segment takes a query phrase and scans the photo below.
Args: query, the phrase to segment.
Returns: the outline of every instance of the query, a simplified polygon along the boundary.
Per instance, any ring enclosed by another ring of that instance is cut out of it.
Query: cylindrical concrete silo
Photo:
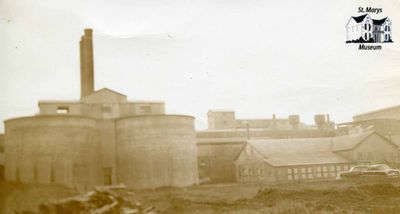
[[[13,181],[18,181],[30,183],[56,183],[80,189],[88,188],[97,184],[98,174],[97,148],[95,132],[96,122],[94,119],[78,116],[70,116],[66,115],[60,116],[55,115],[53,116],[37,116],[12,119],[5,121],[5,146],[6,164],[5,168],[6,180]]]
[[[118,182],[122,182],[134,188],[140,189],[170,186],[179,187],[192,185],[198,183],[197,156],[197,151],[194,126],[194,118],[189,116],[177,115],[143,115],[123,118],[116,121],[117,144],[117,171]]]

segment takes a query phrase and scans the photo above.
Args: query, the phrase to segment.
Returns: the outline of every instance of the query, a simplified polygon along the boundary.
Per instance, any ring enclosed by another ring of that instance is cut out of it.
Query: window
[[[368,28],[368,26],[366,22],[364,26],[365,30],[369,29]]]
[[[104,184],[107,185],[111,185],[112,183],[112,168],[110,167],[104,167],[103,170],[104,180]]]
[[[306,168],[301,168],[301,172],[302,174],[301,175],[302,179],[306,179],[307,177]]]
[[[57,114],[68,114],[69,112],[69,107],[67,106],[61,106],[57,107],[57,112],[56,110]]]
[[[140,111],[143,113],[151,113],[151,106],[140,106]]]
[[[327,166],[323,166],[323,170],[322,174],[323,172],[323,177],[328,177],[328,167]]]
[[[111,112],[111,106],[103,106],[102,105],[101,110],[103,113],[107,113]]]
[[[367,35],[367,33],[365,33],[365,40],[368,40]]]
[[[297,168],[295,168],[293,169],[294,179],[297,180],[299,179],[299,173]]]
[[[322,176],[322,169],[319,165],[317,168],[317,173],[316,173],[318,178],[321,178]]]
[[[292,170],[293,169],[287,169],[288,176],[288,180],[292,180],[293,179]]]
[[[310,179],[314,178],[313,177],[312,168],[310,167],[308,168],[307,169],[307,177]]]
[[[336,170],[335,166],[330,166],[330,172],[329,176],[331,177],[335,177],[336,175]]]

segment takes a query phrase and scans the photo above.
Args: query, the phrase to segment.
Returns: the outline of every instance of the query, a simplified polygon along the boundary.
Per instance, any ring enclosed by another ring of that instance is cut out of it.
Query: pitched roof
[[[105,87],[106,88],[103,88],[93,92],[92,94],[98,93],[103,91],[107,91],[113,93],[113,94],[117,94],[117,95],[126,97],[126,95],[110,89]],[[90,96],[89,94],[88,96]]]
[[[387,17],[384,18],[379,20],[372,19],[374,25],[381,25],[386,21]]]
[[[400,111],[400,105],[395,105],[397,106],[393,106],[381,109],[371,111],[363,113],[353,116],[353,119],[358,117],[368,115],[382,112],[390,110],[399,109]]]
[[[356,17],[352,16],[353,19],[358,23],[362,22],[365,18],[367,15],[368,14],[366,14]]]
[[[126,102],[127,100],[127,96],[118,92],[112,90],[107,88],[102,88],[102,89],[95,91],[92,93],[86,96],[81,98],[81,101],[88,102],[108,102],[111,100],[117,100],[120,102]]]
[[[354,148],[361,143],[367,138],[373,134],[374,134],[374,131],[368,131],[366,132],[348,135],[339,136],[332,138],[332,142],[333,142],[331,151],[338,151],[349,150]]]
[[[273,166],[296,165],[322,164],[333,163],[349,163],[354,161],[345,158],[339,154],[335,152],[354,148],[375,132],[367,132],[363,133],[342,136],[325,138],[313,138],[291,139],[277,139],[255,140],[249,140],[246,142],[263,156],[265,157],[265,161]]]

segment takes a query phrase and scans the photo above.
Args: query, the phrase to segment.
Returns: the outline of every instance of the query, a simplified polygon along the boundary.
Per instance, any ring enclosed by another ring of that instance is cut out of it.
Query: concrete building
[[[92,30],[86,28],[85,33],[80,42],[81,64],[81,99],[77,101],[39,101],[39,114],[34,116],[10,119],[5,121],[5,178],[9,181],[17,181],[29,183],[56,183],[79,189],[85,189],[97,185],[124,183],[133,188],[140,189],[170,186],[178,187],[198,184],[197,151],[193,117],[182,115],[169,115],[165,114],[164,102],[128,102],[126,95],[105,88],[95,91],[94,84]]]
[[[399,156],[398,149],[399,147],[390,140],[375,132],[364,132],[364,133],[342,136],[327,138],[287,139],[248,140],[235,159],[236,171],[237,180],[241,182],[283,182],[303,180],[334,179],[340,171],[347,170],[352,166],[358,164],[362,164],[385,163],[392,166],[397,166]]]
[[[301,123],[299,115],[292,115],[287,118],[277,118],[274,116],[270,119],[236,119],[234,111],[224,110],[213,110],[208,112],[208,130],[197,131],[198,164],[200,179],[208,180],[213,183],[224,182],[236,182],[236,171],[234,161],[241,148],[248,139],[294,138],[332,137],[335,134],[334,125],[330,120],[328,115],[315,115],[316,124],[313,126]]]

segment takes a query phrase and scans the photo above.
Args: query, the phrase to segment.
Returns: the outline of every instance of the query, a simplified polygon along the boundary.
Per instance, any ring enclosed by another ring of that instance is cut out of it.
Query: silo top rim
[[[12,118],[4,120],[4,124],[5,123],[12,121],[28,119],[32,119],[49,118],[78,118],[85,119],[96,120],[95,118],[79,115],[64,114],[62,115],[57,114],[59,115],[41,115],[27,116]]]
[[[150,114],[148,115],[135,115],[123,117],[117,118],[114,120],[120,120],[132,118],[151,117],[177,117],[190,118],[195,119],[195,117],[194,116],[186,115],[170,114]]]

